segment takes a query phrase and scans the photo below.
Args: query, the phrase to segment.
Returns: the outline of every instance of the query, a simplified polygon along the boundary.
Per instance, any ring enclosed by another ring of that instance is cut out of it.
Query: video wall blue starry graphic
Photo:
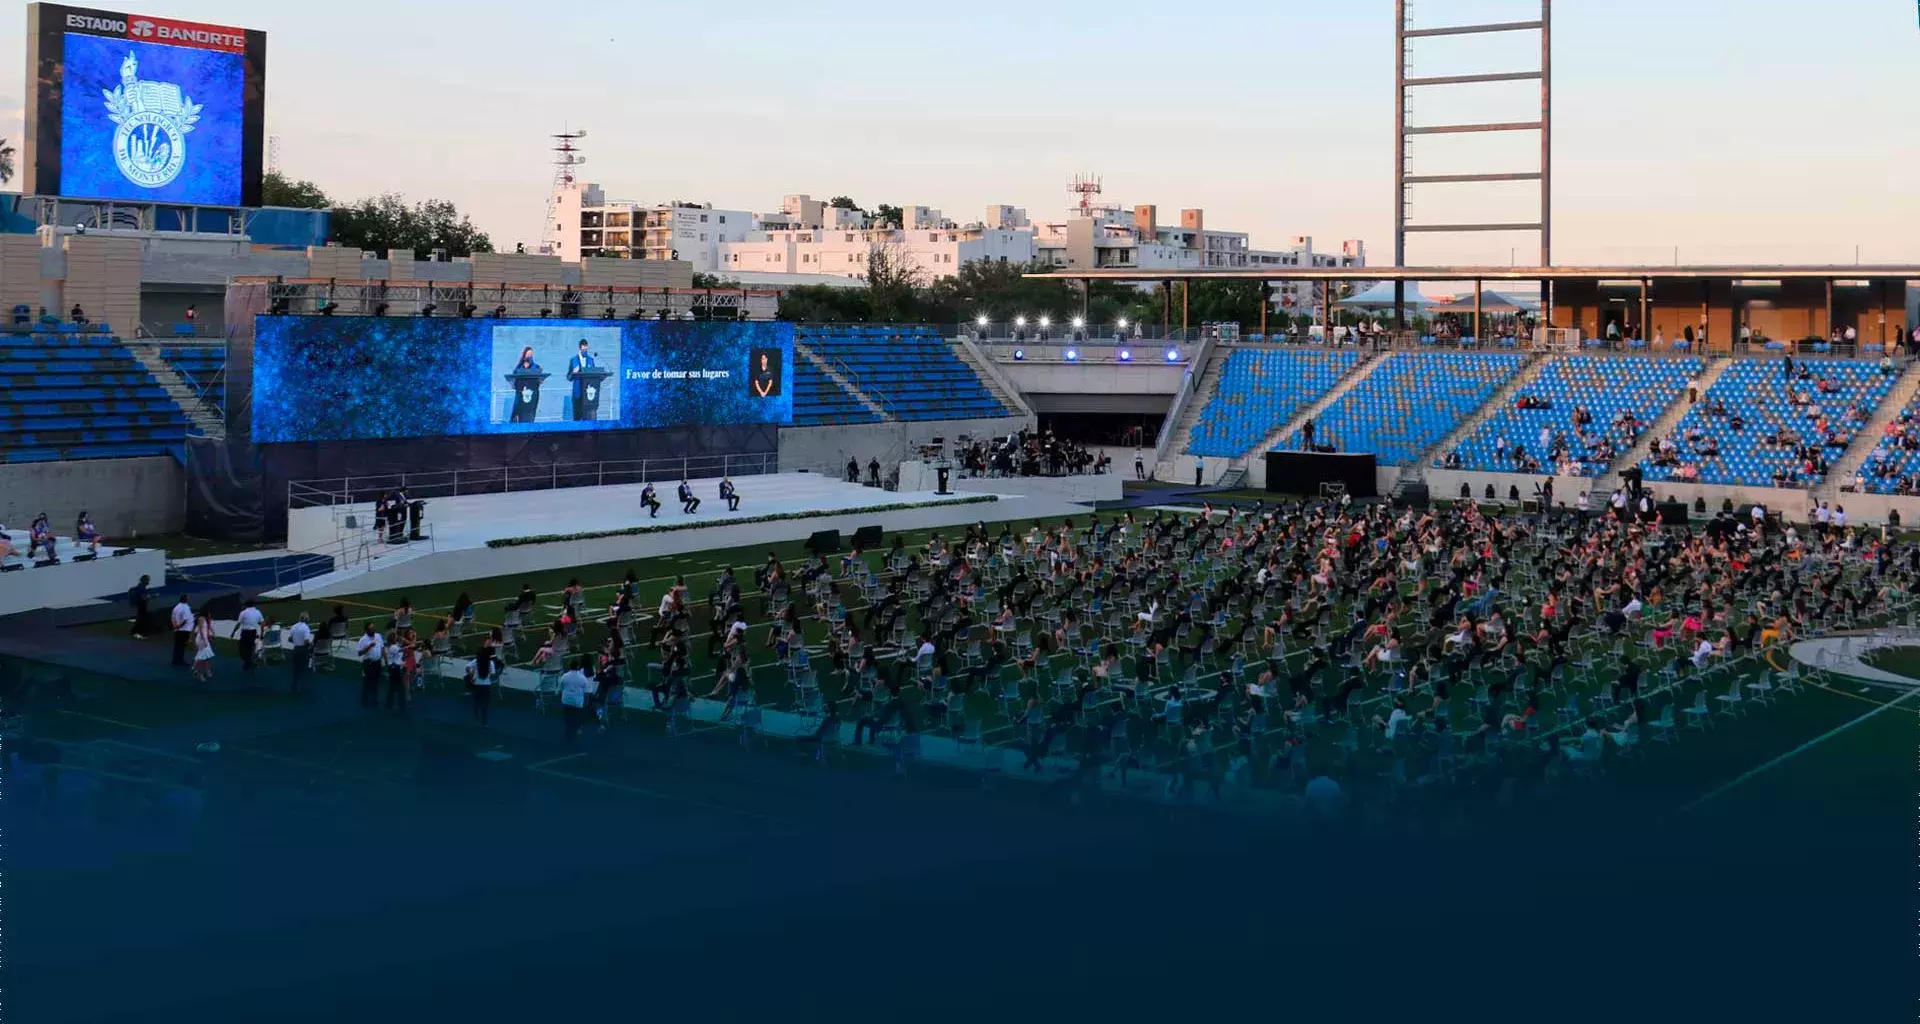
[[[253,372],[253,437],[259,443],[747,424],[785,424],[792,421],[792,325],[773,322],[719,322],[258,316]]]

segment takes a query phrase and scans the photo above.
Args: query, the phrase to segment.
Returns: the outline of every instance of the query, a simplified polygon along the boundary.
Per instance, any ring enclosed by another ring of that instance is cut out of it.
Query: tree
[[[872,319],[869,290],[828,285],[808,285],[787,289],[781,296],[777,313],[778,319],[785,321],[820,323],[849,322],[862,322]]]
[[[9,182],[14,175],[15,167],[15,149],[6,138],[0,136],[0,185]]]
[[[873,227],[878,228],[901,228],[904,224],[904,213],[901,207],[887,204],[880,204],[876,209],[873,215]]]
[[[363,199],[353,205],[334,208],[332,212],[333,240],[342,245],[377,252],[392,250],[412,251],[416,258],[426,258],[436,249],[444,250],[449,257],[494,251],[490,239],[448,200],[427,200],[408,205],[399,193],[388,193],[381,196]]]
[[[335,203],[312,181],[291,179],[276,171],[266,172],[262,184],[261,206],[312,209],[332,209]]]
[[[721,277],[717,275],[703,272],[695,272],[692,276],[691,287],[695,289],[737,290],[742,287],[739,281],[734,279]]]
[[[867,256],[866,275],[871,313],[874,320],[882,322],[904,321],[912,318],[919,304],[917,294],[923,285],[926,275],[912,254],[897,242],[886,242],[873,247]]]
[[[828,202],[828,207],[833,208],[860,211],[861,209],[850,197],[842,195],[834,197]]]

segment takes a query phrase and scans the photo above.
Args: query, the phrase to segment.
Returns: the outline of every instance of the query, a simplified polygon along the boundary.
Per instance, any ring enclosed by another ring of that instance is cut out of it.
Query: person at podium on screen
[[[592,369],[595,365],[593,357],[589,350],[589,341],[583,338],[579,342],[579,350],[575,357],[569,363],[569,376],[585,370]]]
[[[648,510],[649,518],[656,518],[662,503],[658,499],[655,488],[649,481],[645,486],[641,498],[641,503]]]
[[[515,372],[537,374],[543,371],[534,359],[532,346],[526,346],[523,351],[515,367]]]

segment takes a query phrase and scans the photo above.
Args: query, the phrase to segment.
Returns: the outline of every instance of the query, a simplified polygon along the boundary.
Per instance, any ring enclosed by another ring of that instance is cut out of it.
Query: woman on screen
[[[781,367],[776,359],[777,351],[770,349],[757,349],[752,354],[750,368],[750,385],[754,396],[762,398],[768,398],[779,394],[781,382]]]
[[[541,372],[539,365],[534,360],[532,346],[525,346],[516,367],[516,371],[535,373]]]

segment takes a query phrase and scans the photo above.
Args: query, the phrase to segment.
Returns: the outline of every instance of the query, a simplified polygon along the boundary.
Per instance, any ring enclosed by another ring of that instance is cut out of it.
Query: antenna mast
[[[559,194],[576,180],[574,169],[586,162],[586,157],[579,152],[578,142],[586,137],[586,130],[567,130],[549,137],[552,143],[554,175],[548,198],[540,238],[549,239],[554,231],[565,229],[554,227]],[[550,254],[552,250],[551,242],[542,240],[539,247],[540,252]]]
[[[1092,215],[1095,198],[1102,194],[1102,184],[1100,176],[1089,174],[1076,174],[1071,180],[1069,188],[1073,208],[1083,217]]]

